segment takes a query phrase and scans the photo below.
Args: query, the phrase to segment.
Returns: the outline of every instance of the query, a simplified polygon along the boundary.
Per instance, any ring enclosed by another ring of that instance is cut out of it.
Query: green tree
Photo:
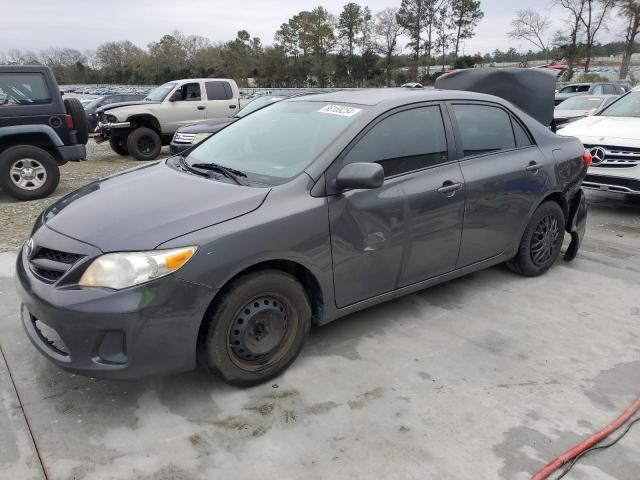
[[[339,39],[342,41],[346,56],[346,62],[343,63],[346,68],[346,78],[352,83],[352,75],[354,67],[354,53],[357,41],[357,38],[361,31],[363,24],[363,13],[362,8],[357,4],[352,2],[345,5],[339,17],[337,26]]]
[[[391,84],[391,69],[393,58],[398,50],[398,40],[403,30],[397,19],[398,8],[388,8],[381,11],[376,14],[377,21],[374,30],[377,40],[378,50],[384,55],[385,83],[389,87]]]
[[[422,34],[429,20],[429,15],[428,0],[402,0],[397,16],[398,22],[408,35],[409,40],[408,46],[413,50],[413,57],[412,76],[417,82],[418,76],[418,69],[420,61],[422,48]]]
[[[454,58],[457,58],[461,40],[472,38],[475,34],[474,30],[484,15],[480,7],[480,1],[472,0],[451,0],[451,14],[452,25],[455,30],[454,37]]]
[[[628,23],[625,34],[625,41],[623,57],[619,75],[619,79],[624,79],[627,77],[632,54],[634,53],[635,41],[636,36],[640,33],[640,1],[636,0],[624,0],[620,7],[620,11],[623,17],[628,20]]]

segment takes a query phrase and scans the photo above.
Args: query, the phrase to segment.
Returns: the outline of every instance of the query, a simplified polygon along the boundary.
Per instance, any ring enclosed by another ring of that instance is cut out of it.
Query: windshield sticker
[[[348,106],[331,104],[333,105],[327,105],[318,111],[320,113],[324,113],[342,116],[351,117],[355,115],[361,111],[361,109],[356,108]]]

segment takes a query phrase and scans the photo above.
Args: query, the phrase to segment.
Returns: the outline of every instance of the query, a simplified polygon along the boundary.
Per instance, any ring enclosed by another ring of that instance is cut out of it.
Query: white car
[[[559,135],[574,136],[579,138],[592,155],[592,164],[583,183],[583,187],[617,193],[633,195],[640,195],[640,89],[636,88],[623,96],[595,115],[578,120],[569,124],[557,132]]]

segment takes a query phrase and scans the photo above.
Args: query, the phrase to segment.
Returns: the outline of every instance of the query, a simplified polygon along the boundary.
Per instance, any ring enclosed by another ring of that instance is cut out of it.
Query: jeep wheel
[[[234,281],[216,304],[209,318],[205,319],[206,324],[201,344],[207,366],[229,383],[245,387],[261,383],[283,372],[298,356],[310,330],[312,312],[308,298],[302,285],[291,275],[277,270],[263,270],[241,277]]]
[[[144,161],[156,159],[160,153],[162,145],[160,137],[154,130],[145,127],[141,127],[132,131],[127,138],[127,148],[131,155],[138,160]]]
[[[86,113],[79,100],[75,98],[65,98],[64,103],[67,114],[71,116],[73,120],[77,143],[86,145],[88,141],[88,121]]]
[[[19,200],[33,200],[47,197],[58,187],[60,173],[57,162],[47,151],[33,146],[14,146],[0,154],[0,188],[9,195]]]
[[[109,143],[113,151],[119,155],[124,156],[130,155],[126,145],[126,140],[119,136],[113,136],[109,139]]]

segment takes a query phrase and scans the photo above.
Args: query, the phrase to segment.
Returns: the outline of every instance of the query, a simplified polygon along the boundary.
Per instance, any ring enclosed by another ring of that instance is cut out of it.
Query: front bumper
[[[173,155],[180,154],[188,150],[194,146],[194,144],[179,143],[171,142],[170,145],[170,153]]]
[[[615,168],[593,167],[589,168],[586,178],[583,181],[583,187],[590,189],[630,195],[640,195],[640,164],[639,166],[624,168]]]
[[[73,145],[56,147],[60,157],[64,161],[77,161],[82,160],[86,158],[86,146],[83,144],[75,144]]]
[[[181,280],[171,275],[145,284],[119,291],[93,288],[82,288],[72,285],[57,286],[42,281],[32,272],[23,249],[18,256],[16,274],[17,291],[22,301],[21,314],[23,325],[28,337],[38,351],[54,364],[68,371],[94,377],[126,379],[191,370],[196,366],[197,342],[200,326],[206,311],[216,292],[211,288]],[[59,338],[51,338],[52,333]]]
[[[131,123],[127,122],[105,123],[99,122],[96,130],[100,132],[96,139],[98,143],[109,140],[112,135],[112,130],[127,129],[131,128]]]

